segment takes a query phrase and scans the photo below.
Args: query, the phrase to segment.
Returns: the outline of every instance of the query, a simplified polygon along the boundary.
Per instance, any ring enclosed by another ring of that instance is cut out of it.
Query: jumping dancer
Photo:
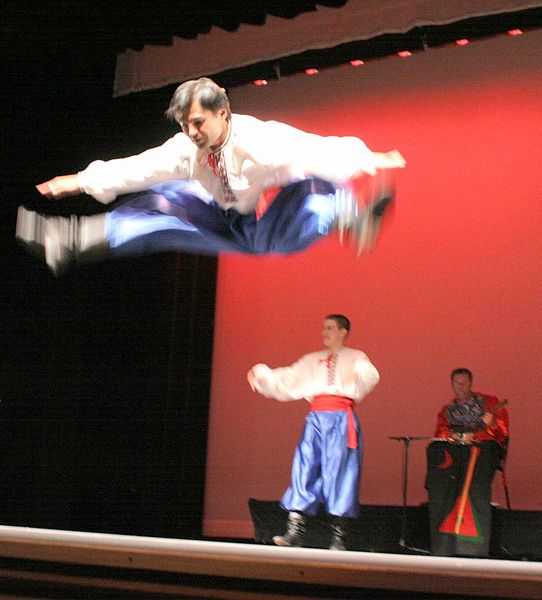
[[[19,241],[42,257],[55,274],[77,260],[96,260],[104,255],[119,256],[169,251],[215,254],[226,252],[256,253],[288,253],[303,250],[317,240],[337,230],[348,234],[355,239],[360,250],[371,246],[377,235],[382,215],[393,198],[394,190],[382,175],[386,170],[404,167],[405,161],[398,151],[383,153],[371,152],[360,139],[353,137],[320,137],[274,121],[262,121],[250,116],[232,114],[226,92],[207,77],[182,83],[176,90],[166,114],[180,124],[182,131],[161,145],[134,156],[106,161],[96,160],[79,173],[57,177],[36,186],[41,194],[53,200],[85,192],[104,204],[116,201],[113,210],[93,216],[52,217],[19,207],[16,234]],[[367,197],[360,203],[355,183],[363,175],[368,176]]]

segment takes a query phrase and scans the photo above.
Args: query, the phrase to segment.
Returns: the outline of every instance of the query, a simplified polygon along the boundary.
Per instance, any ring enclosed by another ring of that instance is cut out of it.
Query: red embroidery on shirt
[[[208,155],[208,159],[207,160],[208,164],[211,168],[212,169],[215,176],[218,177],[219,177],[219,175],[216,169],[216,163],[214,155],[212,153]]]
[[[334,352],[329,352],[326,358],[320,359],[319,363],[326,363],[327,373],[327,385],[331,385],[335,382],[336,360],[337,356]]]
[[[235,203],[237,200],[229,184],[228,176],[225,164],[224,156],[222,150],[220,150],[214,153],[209,153],[207,161],[214,174],[220,181],[226,202],[231,203]]]

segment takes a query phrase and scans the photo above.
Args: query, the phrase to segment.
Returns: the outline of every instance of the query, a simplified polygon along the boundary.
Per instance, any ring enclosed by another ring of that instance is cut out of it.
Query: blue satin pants
[[[258,254],[275,253],[284,254],[303,250],[331,231],[332,224],[345,201],[345,190],[338,191],[331,183],[318,179],[307,179],[284,187],[261,218],[257,219],[255,214],[243,215],[233,209],[223,210],[209,194],[197,183],[186,181],[171,181],[143,192],[120,197],[115,208],[106,215],[106,234],[113,254],[124,256],[173,251],[215,255],[223,252]]]
[[[288,511],[299,511],[312,516],[316,515],[321,505],[325,507],[326,512],[331,515],[356,518],[359,511],[359,489],[362,453],[362,435],[357,415],[354,414],[358,443],[358,449],[347,448],[347,411],[320,411],[309,413],[306,418],[304,430],[295,452],[292,467],[291,484],[280,501],[281,507]]]

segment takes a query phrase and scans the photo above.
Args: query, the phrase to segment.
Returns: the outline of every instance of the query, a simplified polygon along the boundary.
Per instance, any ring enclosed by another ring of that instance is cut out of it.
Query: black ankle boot
[[[351,244],[355,247],[358,255],[365,250],[370,250],[374,245],[379,234],[382,218],[394,200],[395,192],[393,185],[382,182],[378,182],[378,188],[372,193],[366,205],[358,205],[354,197],[346,193],[336,192],[336,216],[331,228],[339,231],[339,238],[342,244],[345,236],[349,238]]]
[[[349,527],[349,519],[344,517],[340,517],[332,515],[330,524],[332,536],[329,548],[331,550],[342,551],[347,550],[346,539]]]
[[[82,262],[92,262],[99,260],[107,255],[108,244],[105,235],[105,215],[100,215],[79,217],[75,216],[64,217],[43,215],[27,209],[20,206],[18,210],[16,229],[16,237],[20,244],[31,253],[45,261],[52,273],[59,276],[75,264]]]
[[[306,518],[303,513],[291,511],[288,514],[287,532],[282,536],[273,536],[273,544],[280,546],[302,546],[304,541],[306,529]]]

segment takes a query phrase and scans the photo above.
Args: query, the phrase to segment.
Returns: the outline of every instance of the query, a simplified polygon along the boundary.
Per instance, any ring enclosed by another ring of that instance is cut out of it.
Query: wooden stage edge
[[[121,570],[123,574],[149,572],[153,574],[153,585],[160,587],[160,574],[179,574],[253,581],[263,581],[354,588],[364,588],[433,593],[462,594],[478,597],[541,599],[542,595],[542,562],[421,556],[359,552],[336,552],[318,549],[282,548],[264,545],[106,534],[6,526],[0,526],[0,578],[13,577],[14,573],[8,562],[15,559],[19,566],[27,564],[52,564],[59,565],[84,565],[90,574],[103,567]],[[46,572],[42,569],[33,574],[31,569],[24,577],[44,578]],[[137,576],[124,577],[123,587],[129,579],[136,590]],[[222,598],[246,597],[233,594],[216,596]],[[69,583],[70,575],[62,574],[57,576]],[[170,580],[161,589],[171,588]],[[264,592],[257,597],[266,598]]]

